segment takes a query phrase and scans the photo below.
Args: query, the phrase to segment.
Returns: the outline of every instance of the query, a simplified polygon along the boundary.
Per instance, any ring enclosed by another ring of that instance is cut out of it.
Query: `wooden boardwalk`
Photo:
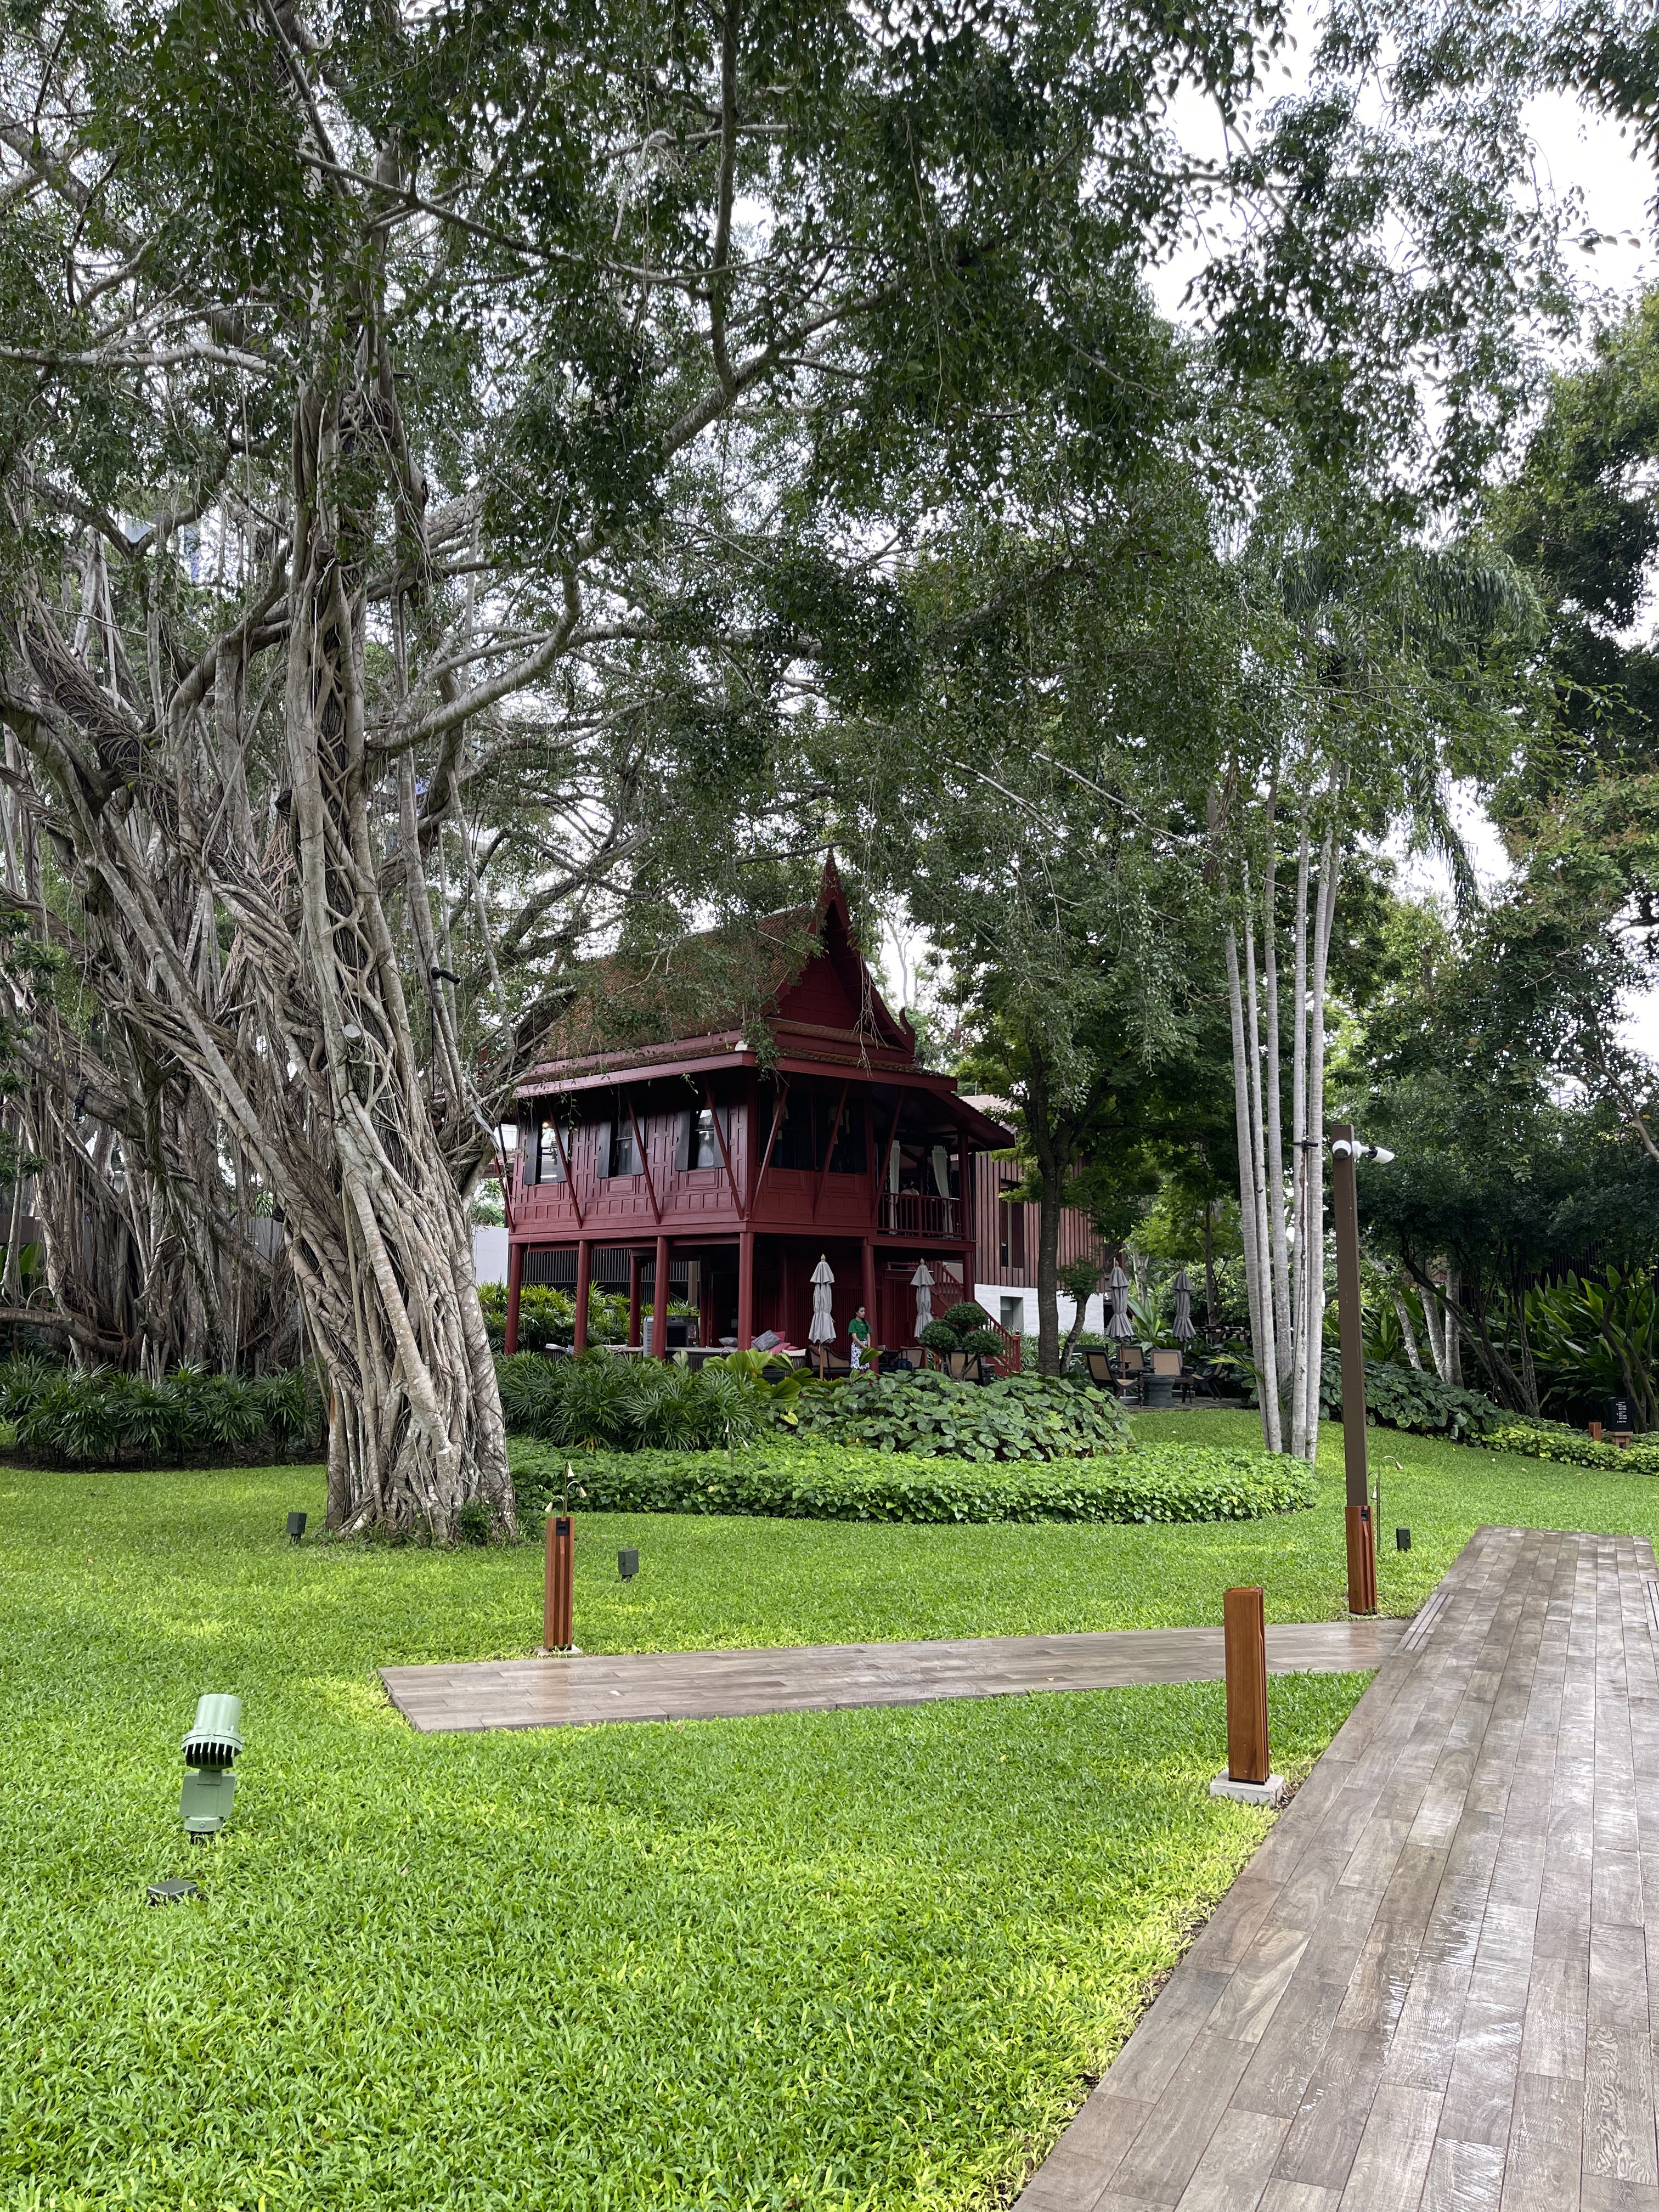
[[[422,1732],[553,1727],[629,1720],[681,1720],[917,1703],[939,1699],[1219,1679],[1223,1671],[1221,1629],[1199,1628],[665,1654],[590,1656],[383,1668],[380,1674],[394,1705]],[[1381,1620],[1268,1627],[1268,1665],[1271,1672],[1331,1672],[1375,1668],[1397,1640],[1406,1624]]]
[[[1654,2089],[1659,2006],[1650,2007],[1647,1943],[1659,1938],[1659,1583],[1646,1541],[1488,1528],[1477,1533],[1024,2194],[1020,2212],[1659,2212]]]

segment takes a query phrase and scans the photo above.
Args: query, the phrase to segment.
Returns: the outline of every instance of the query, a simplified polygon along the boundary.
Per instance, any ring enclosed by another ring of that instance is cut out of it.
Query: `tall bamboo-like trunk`
[[[1276,1298],[1269,1218],[1263,1102],[1263,1079],[1253,911],[1248,863],[1243,872],[1247,990],[1247,1044],[1249,1081],[1251,1161],[1250,1188],[1255,1218],[1255,1240],[1261,1277],[1261,1334],[1257,1344],[1263,1394],[1273,1399],[1273,1418],[1268,1428],[1271,1450],[1282,1449],[1280,1374],[1276,1325]]]
[[[1277,1364],[1281,1401],[1292,1374],[1294,1348],[1285,1212],[1285,1180],[1283,1142],[1280,1016],[1277,948],[1277,859],[1273,811],[1270,805],[1268,851],[1263,896],[1263,973],[1266,1002],[1266,1058],[1263,1072],[1266,1106],[1266,1176]]]
[[[1407,1295],[1397,1289],[1393,1295],[1393,1301],[1410,1366],[1415,1370],[1422,1371],[1422,1362]]]
[[[1309,1136],[1307,1121],[1307,1077],[1308,907],[1310,853],[1306,806],[1299,822],[1293,954],[1292,1080],[1293,1225],[1295,1254],[1294,1315],[1291,1371],[1291,1454],[1306,1458],[1308,1451],[1308,1411],[1305,1375],[1310,1249],[1309,1218]]]
[[[1432,1291],[1425,1288],[1420,1293],[1434,1370],[1441,1382],[1449,1382],[1449,1377],[1440,1302]]]
[[[1265,1445],[1272,1451],[1280,1449],[1278,1401],[1273,1375],[1263,1350],[1271,1331],[1271,1305],[1257,1234],[1258,1214],[1254,1197],[1255,1168],[1252,1135],[1252,1118],[1243,1008],[1236,931],[1230,923],[1224,938],[1232,1042],[1237,1141],[1240,1177],[1240,1214],[1253,1353],[1257,1374]]]

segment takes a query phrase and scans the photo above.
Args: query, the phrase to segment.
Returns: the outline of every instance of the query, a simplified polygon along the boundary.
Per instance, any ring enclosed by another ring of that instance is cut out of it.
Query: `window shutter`
[[[694,1119],[694,1109],[688,1109],[678,1115],[677,1123],[674,1164],[677,1171],[685,1171],[689,1164],[691,1134]]]
[[[592,1125],[593,1158],[593,1173],[601,1177],[608,1177],[611,1171],[611,1123],[607,1120]]]

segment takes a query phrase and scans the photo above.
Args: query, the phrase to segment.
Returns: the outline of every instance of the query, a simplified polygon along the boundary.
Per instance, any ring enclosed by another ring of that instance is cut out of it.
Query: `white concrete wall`
[[[473,1229],[473,1254],[475,1277],[479,1284],[506,1283],[507,1273],[508,1232],[504,1225],[477,1225]]]
[[[1019,1289],[995,1284],[976,1285],[972,1296],[991,1317],[1012,1333],[1036,1337],[1038,1328],[1038,1294],[1035,1287]],[[1085,1328],[1103,1333],[1105,1316],[1104,1295],[1093,1295],[1086,1301]],[[1069,1332],[1075,1312],[1075,1303],[1062,1291],[1058,1297],[1060,1328],[1062,1338]],[[1005,1318],[1005,1304],[1013,1310],[1010,1318]]]

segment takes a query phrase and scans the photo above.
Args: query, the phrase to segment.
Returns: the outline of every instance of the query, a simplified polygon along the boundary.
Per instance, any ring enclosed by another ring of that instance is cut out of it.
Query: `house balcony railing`
[[[882,1230],[890,1233],[930,1238],[957,1238],[960,1234],[960,1206],[957,1200],[932,1194],[883,1192],[880,1215]]]

